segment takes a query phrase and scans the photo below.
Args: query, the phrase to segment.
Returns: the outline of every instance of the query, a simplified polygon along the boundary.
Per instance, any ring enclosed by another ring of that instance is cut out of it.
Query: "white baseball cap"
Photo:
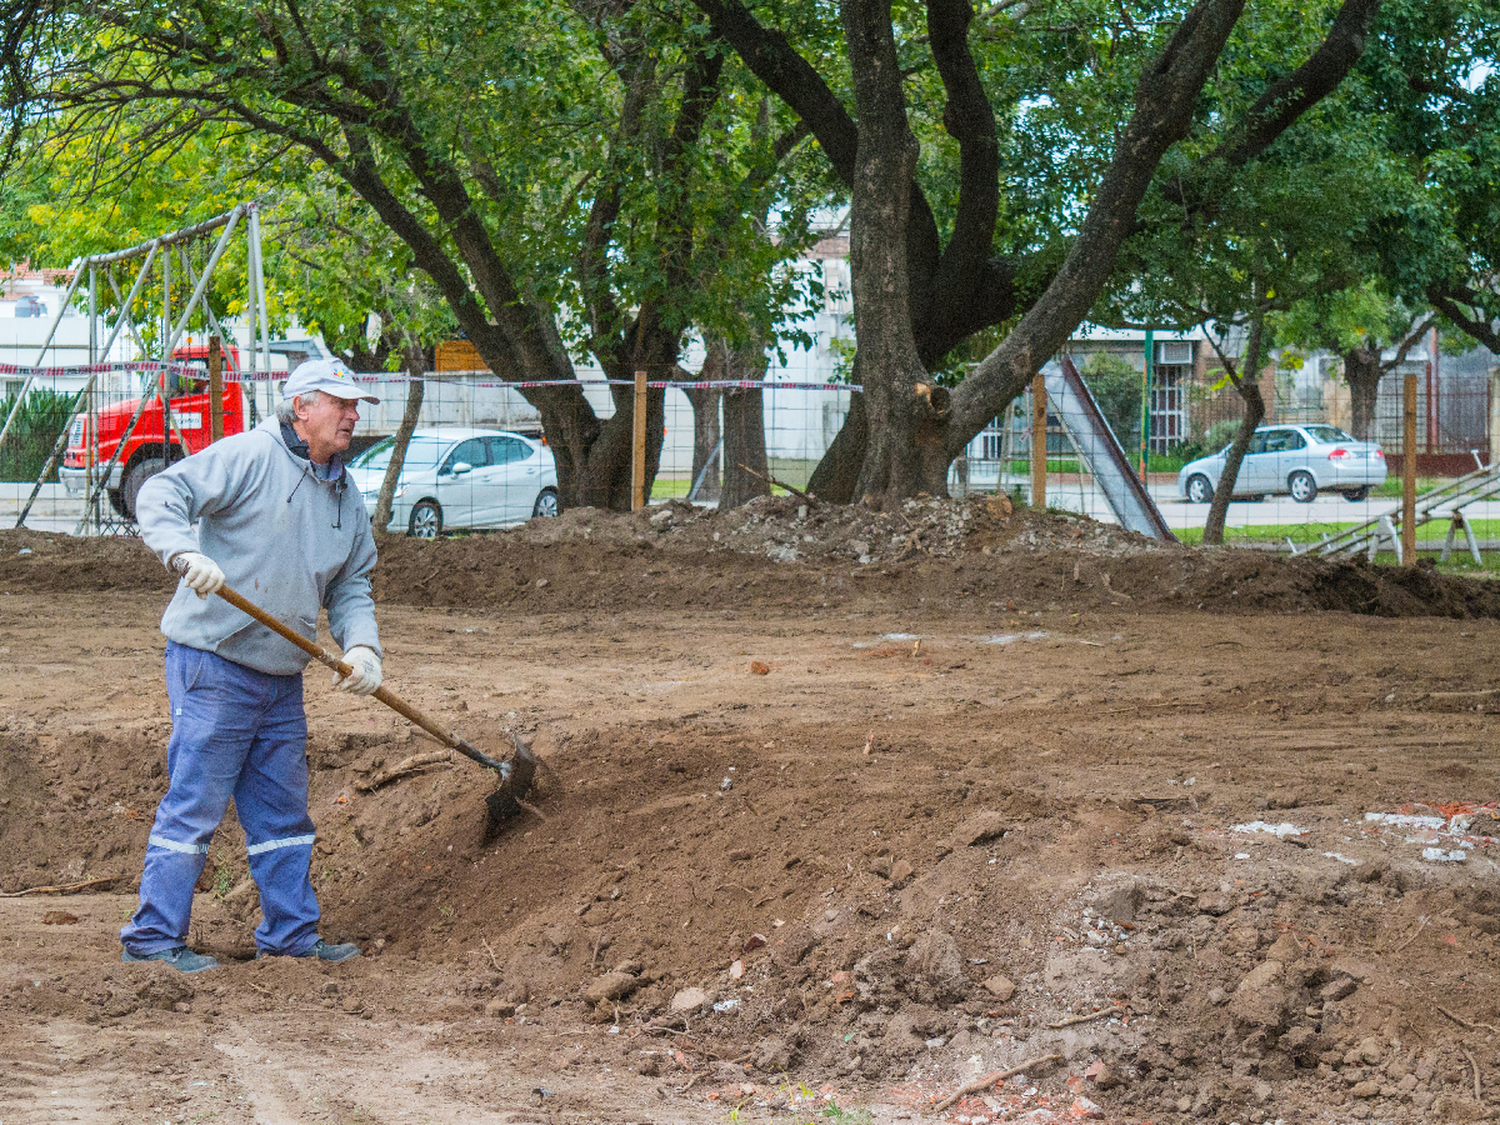
[[[352,374],[344,364],[336,360],[316,359],[303,362],[294,369],[286,381],[283,392],[285,398],[289,399],[315,391],[320,391],[342,399],[351,400],[357,399],[377,404],[380,400],[357,385]]]

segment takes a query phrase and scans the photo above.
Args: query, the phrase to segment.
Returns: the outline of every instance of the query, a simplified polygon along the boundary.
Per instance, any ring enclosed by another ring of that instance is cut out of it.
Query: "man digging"
[[[142,539],[182,580],[161,621],[173,729],[168,748],[169,789],[157,809],[146,852],[139,907],[121,932],[123,962],[161,960],[186,973],[215,968],[216,960],[187,948],[193,890],[206,861],[210,841],[233,796],[264,915],[255,932],[257,956],[284,955],[340,962],[359,955],[357,945],[325,943],[318,934],[320,911],[309,875],[315,830],[308,812],[308,774],[302,676],[309,655],[213,594],[226,582],[255,594],[264,608],[312,640],[321,606],[353,672],[334,684],[358,695],[373,693],[381,684],[381,657],[369,577],[377,552],[362,497],[350,487],[340,456],[348,449],[360,401],[379,402],[356,386],[347,370],[327,360],[303,362],[288,378],[277,414],[246,434],[231,436],[151,477],[139,494],[137,510]]]

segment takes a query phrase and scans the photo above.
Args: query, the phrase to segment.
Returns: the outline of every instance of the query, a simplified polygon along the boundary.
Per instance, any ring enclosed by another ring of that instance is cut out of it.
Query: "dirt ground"
[[[326,938],[361,942],[366,955],[342,966],[252,960],[257,898],[232,816],[215,838],[195,906],[193,944],[224,964],[197,977],[119,960],[118,928],[132,911],[151,814],[165,787],[166,712],[157,623],[172,583],[139,543],[0,532],[0,1054],[0,1123],[291,1123],[878,1122],[1460,1122],[1500,1118],[1500,821],[1496,725],[1500,585],[1345,562],[1157,546],[1087,521],[976,498],[880,515],[766,500],[729,514],[670,507],[631,517],[582,510],[507,533],[384,547],[376,584],[389,687],[491,752],[505,753],[511,729],[532,741],[544,764],[529,812],[483,842],[485,773],[461,757],[443,758],[372,789],[380,774],[436,747],[378,704],[333,693],[321,668],[308,673],[315,862]],[[1020,1066],[1020,1072],[936,1109],[962,1087]],[[16,893],[86,883],[76,894]]]

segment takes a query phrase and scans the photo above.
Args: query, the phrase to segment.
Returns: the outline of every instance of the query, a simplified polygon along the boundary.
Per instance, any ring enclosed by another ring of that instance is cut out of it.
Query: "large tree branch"
[[[1496,331],[1494,318],[1482,301],[1483,294],[1464,286],[1441,286],[1435,285],[1428,288],[1427,295],[1433,306],[1453,323],[1492,352],[1500,353],[1500,332]]]
[[[1380,0],[1345,0],[1323,42],[1301,66],[1269,87],[1236,124],[1221,144],[1196,165],[1200,171],[1218,164],[1239,168],[1260,155],[1304,114],[1337,87],[1362,55],[1369,30],[1379,8]],[[1187,177],[1175,177],[1161,188],[1168,199],[1195,212],[1208,204],[1210,191],[1200,173]]]
[[[1231,135],[1209,156],[1235,167],[1241,166],[1259,155],[1309,109],[1331,93],[1344,79],[1362,54],[1370,27],[1379,9],[1381,0],[1345,0],[1327,35],[1314,53],[1291,74],[1272,84],[1254,104]]]
[[[1074,244],[1056,277],[1001,345],[955,390],[944,443],[954,457],[1025,385],[1048,357],[1057,351],[1085,316],[1110,276],[1121,245],[1134,226],[1136,211],[1166,150],[1188,133],[1199,94],[1243,9],[1244,0],[1202,0],[1189,11],[1159,57],[1143,73],[1137,87],[1135,107]]]
[[[927,13],[931,49],[948,97],[943,120],[946,129],[960,145],[959,201],[953,234],[942,256],[933,285],[933,300],[940,307],[950,305],[974,290],[989,260],[999,202],[998,148],[993,111],[968,46],[967,31],[974,12],[968,0],[928,0]]]

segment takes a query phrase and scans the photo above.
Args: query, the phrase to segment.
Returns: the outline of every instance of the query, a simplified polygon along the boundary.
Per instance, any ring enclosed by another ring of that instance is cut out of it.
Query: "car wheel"
[[[1367,486],[1360,488],[1347,490],[1343,492],[1344,498],[1351,502],[1359,502],[1364,500],[1369,496],[1370,488]]]
[[[555,489],[549,487],[542,490],[535,502],[533,509],[533,517],[556,517],[559,513],[558,495]]]
[[[442,531],[442,512],[440,506],[434,501],[425,500],[415,504],[409,519],[409,535],[415,538],[434,540]]]
[[[1214,490],[1209,479],[1202,475],[1195,475],[1189,478],[1186,491],[1188,500],[1193,503],[1207,503],[1212,500]]]
[[[132,519],[136,519],[136,504],[138,495],[142,487],[147,480],[165,469],[165,462],[160,457],[149,457],[136,462],[126,474],[122,483],[121,494],[125,515]]]
[[[1311,474],[1304,471],[1299,471],[1292,474],[1288,480],[1289,491],[1293,500],[1300,503],[1310,503],[1316,498],[1318,491],[1317,485]]]

